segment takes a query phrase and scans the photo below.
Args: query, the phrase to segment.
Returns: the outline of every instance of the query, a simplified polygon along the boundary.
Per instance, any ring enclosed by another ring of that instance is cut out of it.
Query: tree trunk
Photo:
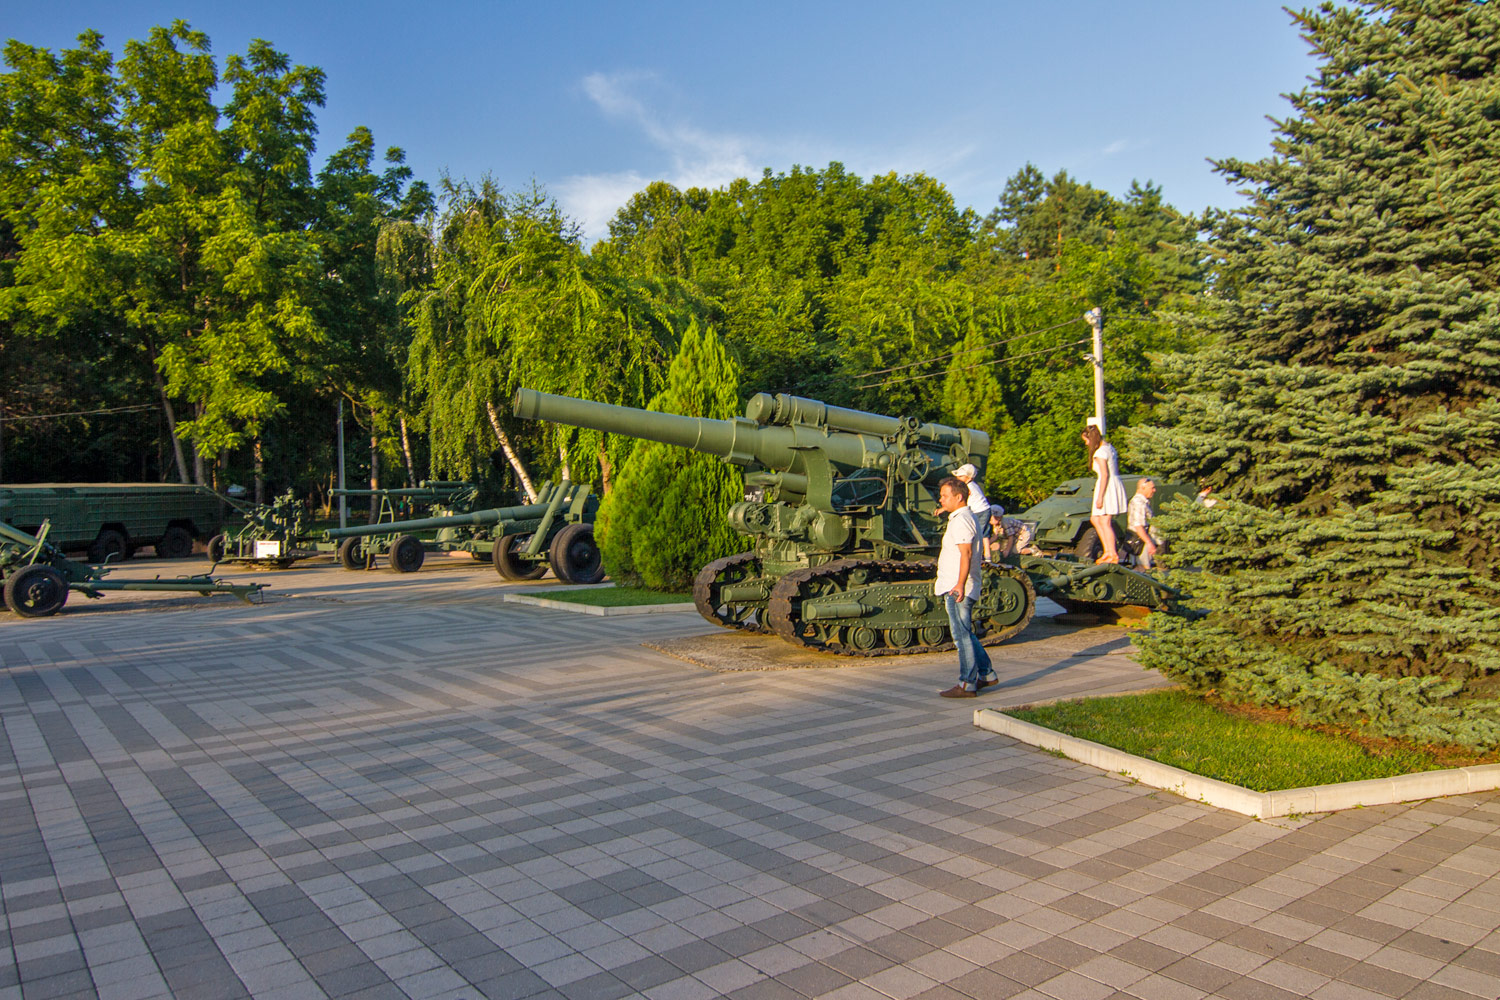
[[[167,395],[164,382],[155,362],[155,352],[151,351],[151,367],[156,388],[160,397],[167,423],[167,431],[172,443],[176,465],[181,483],[186,484],[190,481],[182,443],[176,432],[176,422],[174,409]]]
[[[415,487],[416,481],[413,457],[406,420],[404,415],[399,418],[402,446],[406,464],[407,487]]]
[[[499,421],[498,413],[490,400],[485,402],[492,428],[508,461],[517,475],[528,498],[528,503],[535,503],[538,495],[524,467],[521,463]]]
[[[560,474],[561,480],[571,482],[572,478],[567,447],[565,442],[560,442],[559,446]]]
[[[612,476],[612,465],[605,449],[601,443],[597,455],[601,473],[601,497],[608,494],[611,488]]]
[[[372,429],[370,441],[370,472],[369,487],[372,491],[379,489],[379,463],[378,438]],[[369,523],[374,523],[378,520],[379,505],[377,497],[371,495],[369,507]],[[371,417],[373,425],[374,419],[374,414],[372,409]]]
[[[255,501],[257,505],[264,504],[265,500],[264,493],[264,464],[263,445],[261,437],[257,435],[253,442],[253,454],[255,482],[254,480]]]

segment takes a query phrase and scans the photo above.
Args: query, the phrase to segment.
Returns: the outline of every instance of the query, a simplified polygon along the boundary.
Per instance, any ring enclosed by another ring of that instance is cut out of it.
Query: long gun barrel
[[[854,411],[796,397],[758,394],[747,405],[747,416],[724,420],[667,414],[537,392],[523,387],[515,395],[513,409],[515,416],[633,436],[718,456],[732,464],[803,473],[805,453],[816,450],[841,467],[885,469],[896,459],[899,449],[892,447],[891,440],[904,434],[910,444],[943,450],[957,449],[982,461],[989,451],[989,436],[979,431]]]
[[[333,539],[404,533],[469,525],[489,525],[504,521],[534,519],[543,517],[549,505],[544,503],[491,509],[462,514],[392,522],[385,522],[329,529],[325,533],[325,537]]]

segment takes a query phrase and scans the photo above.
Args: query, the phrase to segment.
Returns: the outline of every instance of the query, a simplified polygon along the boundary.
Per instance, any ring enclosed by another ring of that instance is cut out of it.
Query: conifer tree
[[[1167,371],[1179,390],[1155,427],[1138,431],[1133,443],[1141,465],[1212,485],[1223,501],[1211,508],[1180,508],[1162,520],[1175,545],[1174,560],[1202,572],[1173,574],[1209,615],[1201,621],[1161,620],[1140,641],[1144,662],[1191,684],[1237,698],[1292,707],[1308,718],[1359,724],[1379,733],[1489,747],[1500,742],[1500,461],[1500,66],[1500,6],[1468,0],[1399,0],[1323,7],[1294,16],[1323,63],[1316,78],[1291,100],[1295,114],[1278,124],[1273,156],[1257,162],[1223,161],[1219,170],[1253,195],[1251,205],[1214,221],[1220,265],[1208,325],[1216,347],[1172,362]]]
[[[744,498],[740,470],[714,457],[659,443],[640,442],[622,466],[615,487],[605,499],[599,515],[598,529],[605,566],[614,579],[658,590],[679,591],[687,590],[698,570],[709,561],[746,549],[745,540],[730,528],[725,517],[730,505]],[[739,411],[739,370],[712,327],[701,330],[694,321],[684,333],[678,354],[670,365],[666,388],[649,402],[648,410],[698,417],[729,419]]]

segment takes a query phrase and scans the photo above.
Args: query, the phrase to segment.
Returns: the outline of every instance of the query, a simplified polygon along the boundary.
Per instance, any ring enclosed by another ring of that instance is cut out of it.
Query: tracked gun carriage
[[[695,579],[694,602],[705,619],[726,627],[773,633],[793,643],[834,652],[869,656],[940,649],[952,645],[943,600],[932,593],[945,517],[936,513],[938,482],[965,462],[983,469],[989,453],[989,436],[978,430],[868,413],[790,395],[758,393],[749,400],[744,417],[720,420],[657,413],[519,389],[514,400],[514,415],[642,438],[711,454],[746,469],[747,499],[730,507],[728,521],[752,543],[748,551],[708,563]],[[985,565],[974,621],[986,644],[1001,642],[1023,629],[1034,613],[1037,593],[1073,593],[1098,605],[1136,604],[1167,609],[1176,593],[1151,578],[1116,566],[1086,567],[1064,560],[1029,559]]]

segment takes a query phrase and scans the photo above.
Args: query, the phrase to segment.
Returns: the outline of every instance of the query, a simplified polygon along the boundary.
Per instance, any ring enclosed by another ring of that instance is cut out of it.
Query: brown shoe
[[[985,688],[994,686],[999,683],[998,678],[991,680],[986,680],[981,678],[977,682],[976,689],[976,693],[984,690]]]
[[[939,693],[941,697],[950,698],[973,698],[977,696],[976,692],[967,689],[960,684]]]

